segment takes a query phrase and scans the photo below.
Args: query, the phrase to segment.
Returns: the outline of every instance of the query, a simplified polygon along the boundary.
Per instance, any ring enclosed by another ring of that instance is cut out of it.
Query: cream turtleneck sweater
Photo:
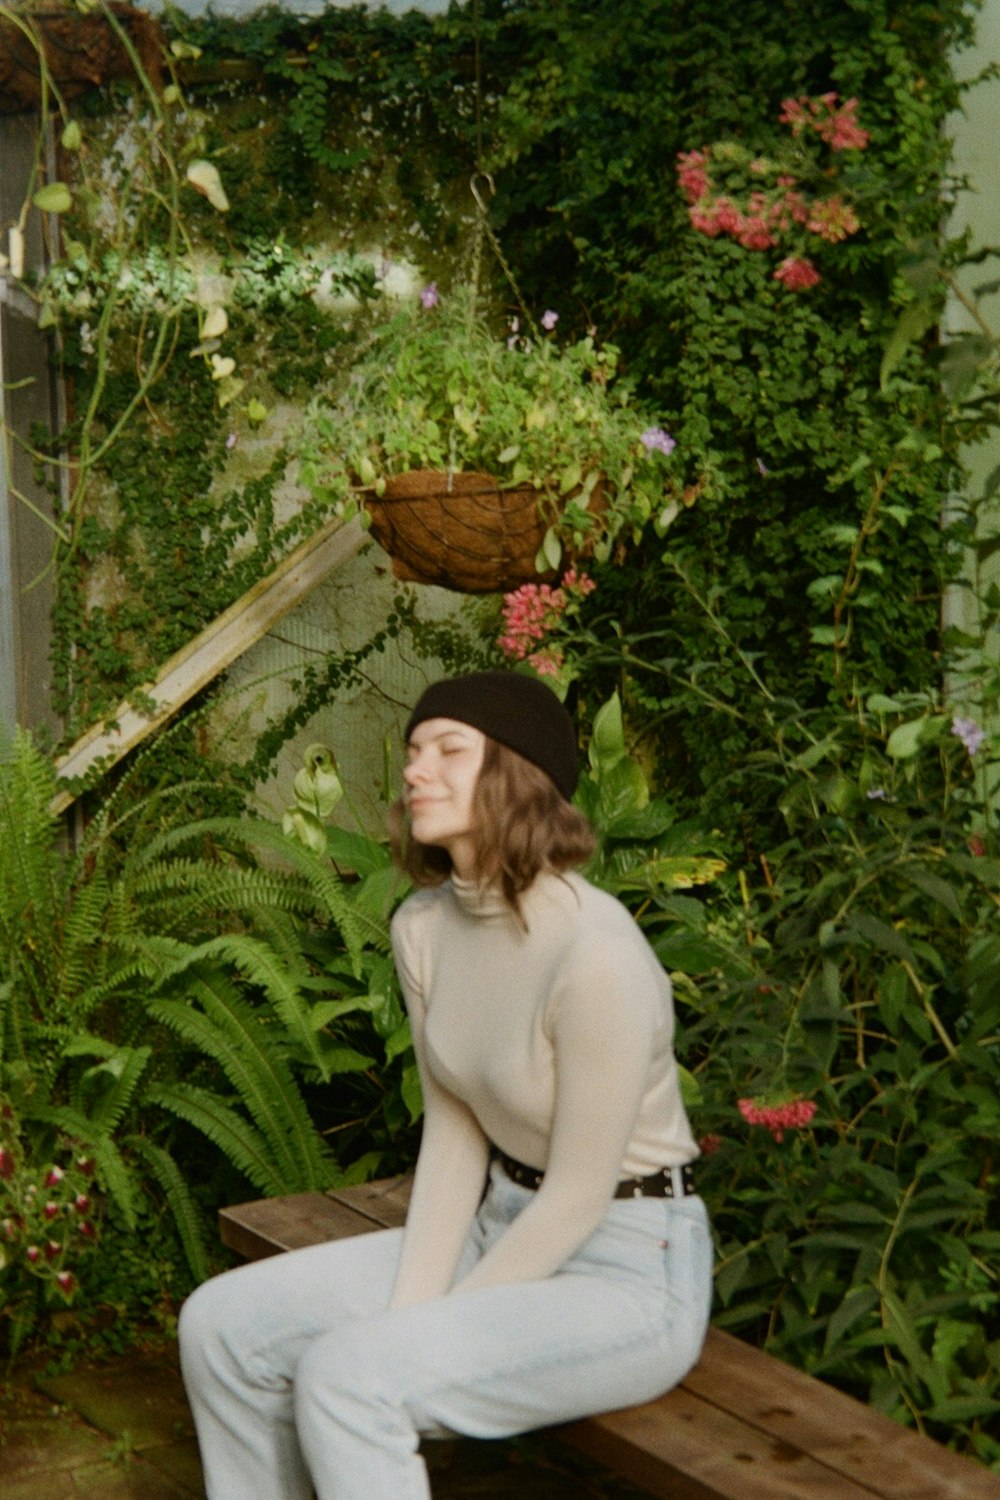
[[[393,918],[393,948],[412,1027],[424,1095],[423,1135],[393,1305],[416,1303],[451,1291],[458,1259],[482,1194],[491,1141],[513,1157],[545,1171],[544,1182],[523,1211],[456,1290],[546,1277],[556,1271],[600,1223],[619,1179],[689,1162],[698,1154],[680,1097],[672,1043],[674,1022],[670,982],[632,917],[618,901],[572,873],[540,876],[522,899],[527,931],[497,893],[456,879],[409,897]]]

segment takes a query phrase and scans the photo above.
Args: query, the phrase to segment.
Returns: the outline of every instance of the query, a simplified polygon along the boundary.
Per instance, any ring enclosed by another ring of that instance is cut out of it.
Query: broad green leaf
[[[917,754],[927,725],[926,717],[916,720],[908,721],[896,727],[890,735],[886,745],[886,753],[896,759],[907,759]]]
[[[554,527],[550,527],[546,532],[541,546],[535,558],[535,566],[537,571],[542,572],[558,568],[562,555],[562,544],[557,531]]]
[[[72,205],[72,196],[67,185],[62,182],[54,182],[46,185],[35,192],[32,199],[33,205],[42,212],[60,214],[68,211]]]
[[[682,1066],[678,1065],[679,1082],[682,1101],[686,1109],[693,1110],[700,1106],[702,1099],[702,1090],[696,1077],[687,1069]]]
[[[560,493],[565,494],[581,485],[582,477],[582,470],[579,462],[575,461],[566,466],[560,477],[559,485]]]
[[[824,759],[833,751],[839,749],[840,741],[837,735],[829,735],[822,740],[810,746],[794,758],[791,763],[794,769],[805,770],[810,769]]]
[[[620,698],[616,690],[597,712],[594,718],[589,749],[590,764],[598,774],[609,769],[626,754],[624,724]]]
[[[938,320],[939,311],[937,302],[920,299],[908,305],[903,311],[886,345],[880,368],[880,388],[884,391],[892,375],[912,345],[919,341],[923,336]]]

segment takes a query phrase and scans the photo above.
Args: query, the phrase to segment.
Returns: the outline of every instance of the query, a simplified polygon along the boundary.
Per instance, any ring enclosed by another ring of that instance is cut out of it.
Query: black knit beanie
[[[407,741],[418,723],[441,716],[467,724],[523,756],[550,776],[563,797],[571,800],[577,783],[576,734],[572,719],[553,691],[537,679],[510,671],[483,671],[440,681],[428,687],[417,702],[406,729]]]

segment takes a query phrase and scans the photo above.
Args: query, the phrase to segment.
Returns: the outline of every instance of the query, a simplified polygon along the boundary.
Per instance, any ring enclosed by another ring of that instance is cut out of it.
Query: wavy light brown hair
[[[549,776],[524,757],[487,736],[482,764],[474,795],[476,878],[483,884],[497,884],[510,908],[520,917],[520,898],[544,869],[560,873],[586,862],[596,848],[596,837],[586,817],[562,796]],[[390,842],[395,859],[418,886],[434,886],[443,883],[453,870],[450,856],[444,848],[422,844],[411,838],[404,799],[400,797],[389,811]]]

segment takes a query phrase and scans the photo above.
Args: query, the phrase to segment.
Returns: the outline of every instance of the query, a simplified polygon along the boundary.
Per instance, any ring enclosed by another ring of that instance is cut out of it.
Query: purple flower
[[[975,756],[986,739],[986,731],[972,719],[961,716],[955,716],[952,721],[951,732],[959,738],[971,757]]]
[[[640,436],[640,441],[649,453],[657,451],[669,456],[676,446],[676,442],[663,427],[654,426],[644,430]]]
[[[559,319],[559,313],[548,308],[543,314],[540,321],[542,328],[548,331],[553,330]]]
[[[235,446],[237,442],[237,434],[234,432],[230,432],[227,436],[225,444],[227,450],[232,450]]]
[[[431,282],[420,292],[420,301],[424,309],[431,309],[437,306],[440,300],[439,294],[436,282]]]

